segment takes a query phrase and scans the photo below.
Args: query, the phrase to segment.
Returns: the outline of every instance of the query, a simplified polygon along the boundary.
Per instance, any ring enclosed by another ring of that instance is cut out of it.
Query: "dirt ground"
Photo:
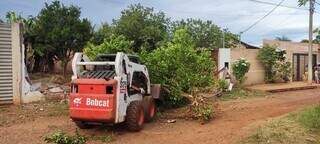
[[[166,120],[160,119],[155,122],[146,124],[143,131],[135,133],[128,132],[121,126],[110,127],[110,126],[97,127],[93,129],[85,130],[79,130],[80,134],[93,137],[111,135],[114,140],[110,143],[133,144],[166,144],[170,143],[181,144],[210,144],[214,143],[219,144],[224,144],[235,143],[247,135],[252,131],[252,126],[262,123],[269,118],[280,116],[308,105],[319,104],[320,98],[319,89],[314,89],[310,90],[306,90],[287,92],[272,94],[266,97],[253,98],[242,100],[228,101],[220,103],[221,112],[217,115],[215,119],[204,125],[198,124],[200,122],[177,119],[176,123],[166,123]],[[76,127],[66,114],[60,112],[60,110],[50,106],[37,105],[30,108],[26,108],[22,109],[15,106],[10,106],[0,107],[0,143],[14,143],[18,144],[37,143],[44,143],[44,137],[49,134],[58,131],[66,132],[72,134],[76,131]],[[104,143],[102,141],[89,139],[88,143]],[[49,109],[57,110],[54,113],[48,114]]]

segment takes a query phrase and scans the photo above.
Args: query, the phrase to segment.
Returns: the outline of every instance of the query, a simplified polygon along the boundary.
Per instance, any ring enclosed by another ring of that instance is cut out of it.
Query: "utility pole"
[[[309,0],[310,7],[309,10],[309,39],[308,56],[308,83],[311,84],[313,79],[313,70],[312,72],[313,68],[312,61],[313,41],[313,21],[314,5],[314,0]]]

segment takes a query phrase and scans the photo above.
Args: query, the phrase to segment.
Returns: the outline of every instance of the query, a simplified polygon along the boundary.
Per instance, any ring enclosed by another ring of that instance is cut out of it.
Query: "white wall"
[[[230,48],[219,48],[218,57],[218,70],[222,70],[220,69],[224,68],[225,64],[225,62],[228,62],[229,64],[229,70],[231,65],[230,61],[231,63],[230,52]],[[223,77],[223,73],[220,73],[219,76],[219,78],[222,78]]]

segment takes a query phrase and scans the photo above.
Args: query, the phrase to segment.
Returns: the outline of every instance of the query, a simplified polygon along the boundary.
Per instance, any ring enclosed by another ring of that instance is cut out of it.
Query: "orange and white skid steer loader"
[[[94,123],[109,123],[113,124],[125,122],[129,130],[134,131],[140,131],[143,127],[144,122],[149,122],[155,117],[156,109],[155,99],[158,99],[160,95],[160,85],[155,85],[151,87],[148,71],[145,65],[140,64],[138,57],[133,55],[129,55],[119,52],[116,54],[104,54],[98,55],[94,61],[90,61],[87,56],[86,56],[81,53],[75,53],[72,63],[72,69],[73,73],[71,85],[70,100],[70,116],[79,128],[89,128]]]

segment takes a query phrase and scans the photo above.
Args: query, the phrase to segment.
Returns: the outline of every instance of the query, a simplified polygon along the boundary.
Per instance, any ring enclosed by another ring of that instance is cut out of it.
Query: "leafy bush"
[[[265,70],[265,81],[268,82],[274,82],[276,78],[275,79],[276,71],[274,69],[274,65],[275,65],[278,58],[277,51],[276,53],[276,48],[272,46],[267,45],[265,46],[259,50],[258,58],[264,66]]]
[[[112,53],[121,52],[129,53],[133,53],[132,47],[133,43],[132,41],[128,41],[124,36],[120,35],[113,35],[107,40],[106,38],[103,43],[99,45],[95,45],[92,43],[88,43],[86,47],[83,51],[90,59],[94,59],[98,54]]]
[[[214,67],[212,60],[210,58],[210,51],[205,51],[197,52],[194,47],[194,44],[190,36],[185,29],[180,29],[175,32],[174,36],[173,41],[169,43],[165,46],[155,50],[151,53],[145,52],[141,53],[141,57],[147,66],[153,83],[159,83],[170,91],[169,96],[165,99],[168,104],[174,106],[178,106],[185,103],[185,98],[181,96],[182,92],[190,93],[193,87],[204,87],[212,84],[213,80],[212,74]]]
[[[62,132],[58,132],[54,133],[51,135],[46,137],[45,140],[46,143],[63,144],[85,144],[86,142],[86,138],[80,135],[79,135],[78,131],[76,131],[76,135],[72,136],[69,136]]]
[[[277,78],[284,80],[286,82],[290,81],[290,80],[292,76],[292,66],[291,62],[277,62],[275,66],[277,76]]]
[[[217,87],[219,91],[226,91],[227,88],[228,90],[228,82],[226,80],[222,79],[218,79],[216,82],[216,87]]]
[[[290,80],[291,72],[292,72],[291,63],[285,61],[285,56],[284,56],[286,52],[284,51],[277,51],[275,46],[266,45],[261,49],[259,51],[258,58],[262,63],[264,65],[265,71],[265,81],[268,82],[274,82],[279,79],[281,79],[285,81],[289,81]]]
[[[232,72],[238,82],[241,84],[244,82],[245,78],[245,74],[249,71],[250,65],[250,64],[246,59],[242,58],[239,58],[241,59],[235,61],[232,65]]]

